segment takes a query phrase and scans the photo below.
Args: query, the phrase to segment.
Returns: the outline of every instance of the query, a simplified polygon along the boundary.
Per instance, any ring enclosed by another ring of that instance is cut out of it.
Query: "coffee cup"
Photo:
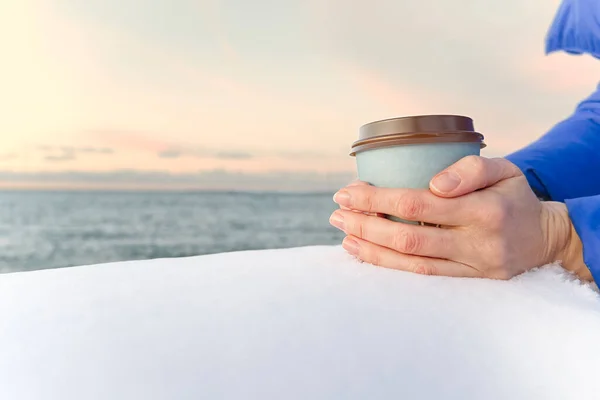
[[[357,171],[359,180],[366,182],[377,187],[394,188],[428,189],[430,180],[437,174],[464,157],[471,155],[480,155],[480,150],[485,147],[484,136],[475,131],[472,119],[466,116],[450,115],[422,115],[387,119],[369,123],[360,127],[358,140],[353,143],[350,155],[356,158]],[[423,222],[403,220],[393,216],[388,216],[389,219],[400,222],[425,225]]]

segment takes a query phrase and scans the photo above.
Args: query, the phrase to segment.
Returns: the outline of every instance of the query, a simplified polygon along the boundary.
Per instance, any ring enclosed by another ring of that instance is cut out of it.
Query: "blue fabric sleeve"
[[[541,138],[527,147],[508,156],[507,159],[514,163],[524,172],[534,192],[543,198],[566,203],[570,218],[583,244],[584,261],[598,286],[600,286],[600,92],[596,92],[591,98],[581,103],[574,115],[557,125]]]
[[[526,176],[531,186],[539,196],[551,200],[564,202],[565,199],[592,196],[600,194],[600,85],[597,91],[580,103],[573,115],[556,125],[548,132],[540,138],[524,148],[505,157],[518,166]]]
[[[596,196],[565,200],[569,212],[570,218],[583,244],[583,254],[584,262],[590,271],[597,285],[600,286],[600,195]]]
[[[539,196],[547,199],[566,203],[570,218],[583,244],[583,255],[585,264],[589,268],[596,283],[600,286],[600,84],[594,93],[580,103],[570,117],[554,126],[549,132],[528,146],[506,157],[520,168],[526,176],[532,188]],[[564,0],[559,8],[546,37],[546,53],[561,51],[571,54],[587,54],[600,59],[600,0]]]
[[[593,196],[600,194],[600,84],[594,93],[580,103],[572,115],[552,128],[549,132],[528,146],[506,157],[518,166],[525,174],[533,190],[540,196],[549,200],[562,201],[572,198]],[[571,54],[587,54],[600,59],[600,0],[563,0],[548,31],[546,38],[546,53],[561,51]]]

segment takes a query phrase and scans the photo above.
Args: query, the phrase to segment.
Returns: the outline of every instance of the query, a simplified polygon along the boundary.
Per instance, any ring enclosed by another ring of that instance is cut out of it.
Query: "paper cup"
[[[482,134],[475,132],[472,119],[468,117],[449,115],[430,115],[396,118],[373,122],[360,127],[359,139],[352,146],[351,155],[356,157],[358,178],[377,187],[394,188],[428,189],[430,180],[441,171],[464,157],[471,155],[480,155],[480,149],[485,147]],[[421,221],[407,221],[389,215],[390,220],[415,224],[425,224]]]

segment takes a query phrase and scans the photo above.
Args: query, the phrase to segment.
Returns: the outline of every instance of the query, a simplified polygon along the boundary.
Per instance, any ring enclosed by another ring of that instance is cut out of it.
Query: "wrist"
[[[561,256],[560,260],[564,268],[576,274],[581,280],[589,282],[594,281],[590,271],[584,262],[583,253],[583,245],[579,236],[569,218],[570,232],[568,244]]]
[[[583,255],[583,246],[580,238],[569,216],[568,209],[564,203],[556,202],[543,202],[542,205],[548,216],[546,219],[546,233],[549,259],[547,259],[547,263],[556,262],[560,262],[563,268],[575,274],[583,281],[593,281],[591,273],[584,262]]]

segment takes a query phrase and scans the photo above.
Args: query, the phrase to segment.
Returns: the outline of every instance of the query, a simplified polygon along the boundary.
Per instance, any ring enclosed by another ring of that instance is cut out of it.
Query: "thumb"
[[[435,194],[441,197],[456,197],[470,193],[480,189],[492,186],[503,180],[521,176],[522,174],[518,167],[507,160],[503,158],[487,158],[476,156],[467,156],[449,167],[435,176],[430,182],[430,190]]]

